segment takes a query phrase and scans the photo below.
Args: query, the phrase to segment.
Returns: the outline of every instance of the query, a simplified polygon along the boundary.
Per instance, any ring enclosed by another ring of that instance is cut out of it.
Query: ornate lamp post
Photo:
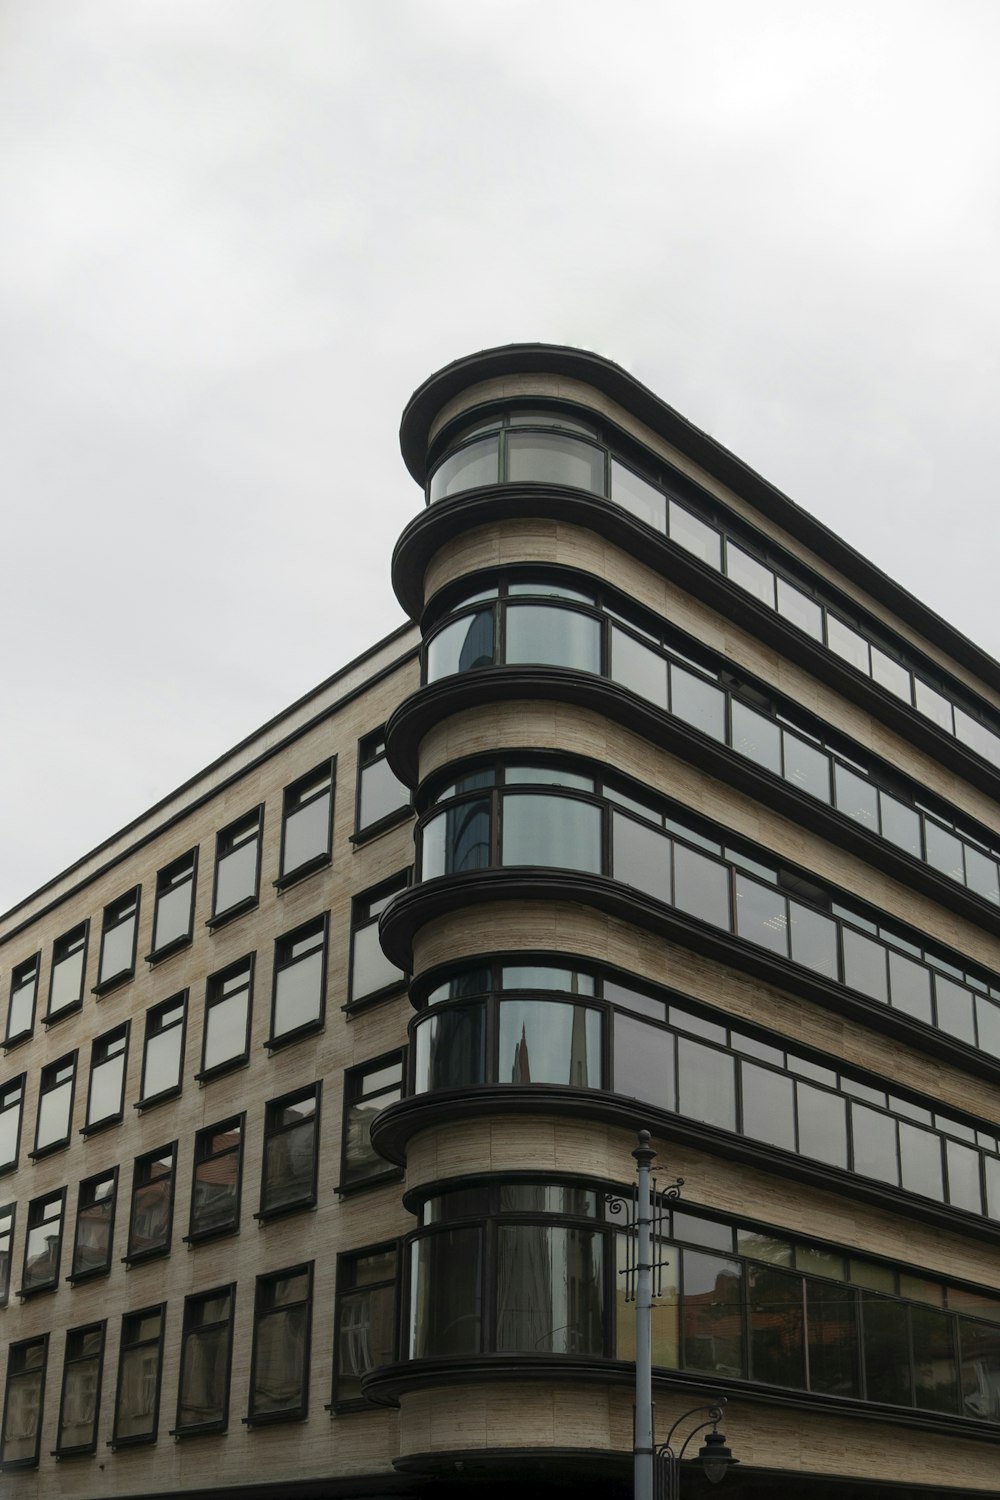
[[[697,1434],[711,1427],[699,1452],[704,1474],[710,1483],[718,1485],[731,1467],[739,1462],[726,1444],[725,1435],[717,1430],[727,1398],[716,1397],[711,1405],[694,1408],[681,1415],[674,1423],[665,1442],[655,1447],[654,1500],[679,1500],[680,1464],[691,1441]],[[690,1418],[705,1417],[708,1417],[693,1427],[678,1448],[673,1445],[679,1427]]]

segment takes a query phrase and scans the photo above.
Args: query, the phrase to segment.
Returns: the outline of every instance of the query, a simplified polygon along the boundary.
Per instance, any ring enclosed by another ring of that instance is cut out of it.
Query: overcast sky
[[[753,0],[643,0],[0,0],[0,442],[3,704],[0,762],[0,912],[63,868],[403,620],[387,581],[392,542],[422,502],[399,457],[396,429],[405,398],[433,369],[474,349],[520,339],[579,343],[617,360],[988,649],[1000,652],[995,575],[1000,228],[1000,7],[992,0]]]

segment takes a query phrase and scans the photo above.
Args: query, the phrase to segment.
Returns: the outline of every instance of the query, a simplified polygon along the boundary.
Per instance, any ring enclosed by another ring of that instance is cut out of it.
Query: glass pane
[[[676,1369],[680,1361],[679,1338],[679,1321],[680,1303],[679,1286],[680,1254],[673,1246],[665,1247],[661,1260],[666,1262],[662,1267],[662,1295],[653,1302],[651,1314],[651,1356],[654,1367]],[[616,1359],[628,1361],[635,1360],[635,1303],[625,1300],[626,1282],[624,1273],[627,1265],[628,1247],[626,1237],[620,1234],[615,1236],[617,1259],[615,1285],[616,1319]]]
[[[725,722],[726,702],[725,695],[720,688],[673,663],[670,667],[670,709],[675,716],[718,741],[725,742]]]
[[[728,930],[730,926],[729,872],[725,866],[678,843],[674,844],[674,905],[708,923]]]
[[[159,1351],[158,1344],[122,1351],[119,1383],[119,1396],[114,1435],[119,1438],[150,1435],[156,1426],[158,1385]]]
[[[666,528],[666,497],[616,460],[611,459],[611,497],[615,503],[662,533]]]
[[[415,1029],[415,1091],[419,1092],[475,1086],[485,1082],[486,1024],[485,1006],[481,1004],[433,1013]]]
[[[364,768],[361,773],[360,798],[358,826],[363,829],[377,822],[399,808],[409,804],[409,791],[394,774],[387,759],[383,758]]]
[[[427,647],[427,682],[431,683],[449,675],[492,665],[494,658],[494,610],[490,608],[461,617],[443,628],[432,638]]]
[[[306,1388],[308,1337],[308,1306],[298,1305],[272,1313],[260,1322],[257,1332],[254,1369],[255,1381],[251,1396],[251,1409],[255,1415],[293,1411],[302,1408]]]
[[[955,1320],[943,1312],[927,1306],[913,1306],[910,1311],[913,1345],[915,1388],[915,1404],[922,1409],[953,1413],[958,1411],[958,1375],[955,1344]]]
[[[921,858],[921,820],[919,814],[912,808],[892,797],[884,791],[880,791],[879,796],[882,834],[887,840],[917,858]]]
[[[93,1443],[100,1365],[98,1359],[85,1359],[66,1366],[60,1414],[60,1423],[57,1442],[60,1449],[82,1448]]]
[[[827,643],[830,649],[865,675],[870,675],[869,647],[866,639],[834,616],[828,613],[826,617]]]
[[[82,989],[84,952],[82,947],[77,951],[53,965],[49,1008],[52,1013],[77,1002],[81,997]]]
[[[972,992],[940,974],[936,974],[934,981],[937,1006],[937,1025],[941,1030],[962,1041],[975,1045],[974,1000]]]
[[[952,706],[949,700],[918,677],[914,677],[914,700],[917,710],[949,733],[953,731]]]
[[[809,1387],[812,1391],[839,1396],[860,1397],[859,1360],[856,1295],[848,1288],[810,1279],[805,1280],[807,1311],[809,1373]]]
[[[92,1068],[89,1104],[87,1121],[88,1125],[119,1115],[122,1109],[125,1056],[124,1052]]]
[[[355,1000],[362,996],[373,993],[403,981],[403,974],[384,953],[379,942],[378,922],[374,921],[365,926],[357,928],[353,935],[351,999]]]
[[[837,926],[831,919],[812,909],[803,906],[793,900],[788,900],[790,920],[791,956],[797,962],[820,974],[832,979],[838,979],[837,938]]]
[[[886,950],[882,944],[867,937],[845,926],[842,931],[844,962],[844,981],[848,986],[884,1003],[888,1001],[888,990]]]
[[[468,800],[435,816],[424,825],[421,837],[421,879],[427,880],[438,876],[489,867],[490,857],[491,802],[488,798]]]
[[[944,1199],[941,1140],[937,1134],[905,1121],[900,1121],[899,1128],[902,1185],[904,1189],[940,1201]]]
[[[605,493],[605,454],[594,445],[558,434],[522,433],[509,432],[507,440],[507,482],[549,483],[583,489],[598,494]]]
[[[671,541],[696,556],[715,569],[721,569],[721,537],[717,531],[671,499],[669,503],[669,535]]]
[[[858,1174],[895,1185],[899,1184],[899,1167],[897,1149],[897,1123],[892,1117],[855,1102],[851,1106],[853,1154],[853,1170]]]
[[[672,890],[670,865],[671,841],[661,832],[615,812],[612,816],[614,846],[613,851],[613,873],[617,880],[654,895],[658,899],[669,904],[672,899]]]
[[[430,481],[429,498],[433,502],[468,489],[498,482],[498,434],[484,440],[472,443],[445,459],[435,471]]]
[[[36,1145],[36,1149],[40,1150],[66,1137],[69,1131],[69,1113],[71,1098],[71,1082],[69,1081],[40,1095]]]
[[[735,878],[737,931],[745,939],[784,956],[788,951],[788,920],[786,899],[779,891],[737,874]]]
[[[731,1131],[736,1130],[734,1059],[727,1054],[681,1036],[678,1040],[678,1112],[689,1118],[706,1122]]]
[[[979,1214],[983,1212],[980,1175],[980,1156],[978,1152],[949,1138],[945,1143],[948,1173],[948,1201],[954,1206]]]
[[[742,1099],[742,1128],[745,1135],[791,1151],[795,1151],[795,1126],[794,1085],[792,1079],[783,1074],[744,1060],[741,1065]]]
[[[337,1396],[340,1401],[361,1398],[361,1378],[368,1370],[391,1362],[395,1356],[395,1287],[389,1286],[349,1295],[341,1301],[338,1338]]]
[[[876,647],[872,645],[870,649],[871,663],[871,674],[874,681],[905,702],[911,702],[911,683],[909,671]]]
[[[170,1029],[151,1036],[147,1042],[143,1091],[143,1097],[148,1098],[179,1084],[181,1067],[181,1048],[183,1036],[183,1026],[177,1025]]]
[[[254,837],[218,860],[215,912],[220,913],[256,894],[258,839]]]
[[[286,874],[311,860],[329,852],[331,798],[328,792],[293,812],[285,820],[282,870]]]
[[[982,996],[976,996],[976,1009],[978,1040],[979,1047],[994,1057],[1000,1056],[1000,1008],[992,1001]]]
[[[182,1427],[221,1423],[224,1415],[229,1376],[228,1362],[229,1346],[229,1331],[226,1326],[188,1334],[183,1349],[178,1421]]]
[[[924,827],[927,862],[934,868],[940,871],[952,879],[964,883],[963,843],[954,835],[930,819],[924,818]]]
[[[799,1150],[802,1155],[838,1167],[846,1168],[848,1163],[847,1145],[846,1102],[837,1095],[799,1080],[797,1084],[797,1109],[799,1133]]]
[[[784,762],[784,776],[809,795],[828,803],[831,799],[830,782],[830,761],[827,755],[786,730],[783,734]]]
[[[110,1236],[111,1222],[114,1209],[114,1180],[110,1179],[97,1185],[92,1201],[83,1203],[79,1209],[76,1228],[72,1273],[76,1275],[108,1266],[110,1259]]]
[[[965,1318],[958,1318],[958,1328],[961,1352],[961,1376],[962,1414],[979,1420],[1000,1421],[1000,1338],[995,1327]]]
[[[1000,738],[984,724],[965,713],[962,709],[954,707],[955,734],[962,742],[993,765],[1000,765]]]
[[[600,1012],[590,1008],[556,1002],[507,1000],[500,1003],[499,1058],[499,1082],[519,1084],[538,1083],[557,1083],[582,1088],[599,1088],[601,1084]]]
[[[155,951],[188,934],[190,930],[193,880],[187,879],[160,895],[156,907],[154,946]]]
[[[172,1169],[169,1160],[162,1169],[158,1163],[152,1168],[149,1180],[135,1188],[127,1254],[132,1256],[156,1249],[168,1244],[172,1187]]]
[[[805,1386],[803,1283],[802,1277],[778,1268],[755,1265],[748,1268],[748,1288],[750,1323],[750,1379],[800,1390]]]
[[[39,1441],[39,1425],[45,1368],[8,1379],[2,1449],[5,1463],[35,1459]]]
[[[928,1024],[932,1023],[930,971],[925,966],[889,948],[889,983],[891,1004],[905,1013]]]
[[[744,1374],[742,1322],[743,1284],[743,1268],[741,1262],[690,1250],[683,1250],[684,1295],[683,1299],[684,1367],[689,1370],[738,1378]]]
[[[481,1346],[481,1246],[479,1229],[468,1228],[439,1232],[416,1241],[411,1246],[410,1306],[409,1313],[409,1357],[413,1358],[477,1352]]]
[[[774,721],[734,698],[731,702],[731,743],[735,750],[776,775],[781,775],[781,731]]]
[[[968,846],[965,850],[966,876],[967,883],[970,889],[995,905],[1000,903],[1000,879],[998,879],[998,867],[995,860]]]
[[[243,1055],[246,1051],[249,995],[247,991],[243,990],[211,1006],[206,1015],[206,1029],[203,1068],[206,1071],[221,1063]]]
[[[614,1015],[614,1088],[617,1093],[647,1101],[662,1109],[675,1110],[674,1061],[675,1042],[671,1033],[645,1024],[620,1013]]]
[[[726,573],[733,582],[771,608],[775,608],[775,580],[772,571],[749,555],[727,538],[726,547]]]
[[[135,917],[133,916],[104,932],[102,944],[100,973],[99,982],[103,983],[109,979],[130,970],[133,964],[133,944],[135,929]]]
[[[571,609],[529,604],[510,604],[506,612],[506,639],[504,660],[508,663],[541,663],[595,673],[601,672],[601,625],[596,618]]]
[[[21,1114],[21,1108],[20,1104],[15,1107],[9,1108],[0,1113],[0,1168],[16,1160],[19,1130]]]
[[[280,970],[276,974],[274,1030],[277,1036],[320,1019],[322,1011],[322,993],[323,951],[314,952]]]
[[[615,627],[611,628],[611,675],[613,679],[662,709],[667,708],[667,663],[663,656],[649,649],[634,638]]]
[[[600,872],[602,867],[601,811],[597,806],[571,798],[515,793],[504,796],[502,808],[502,862],[506,865],[531,865]]]
[[[497,1233],[497,1350],[533,1353],[604,1354],[603,1236],[585,1229],[528,1225],[499,1226]]]
[[[872,784],[841,764],[834,762],[835,801],[839,811],[875,833],[879,831],[878,791]]]
[[[776,580],[777,584],[777,608],[779,613],[791,623],[818,641],[823,641],[823,620],[820,606],[782,577],[778,576]]]
[[[238,1149],[227,1151],[209,1161],[197,1164],[195,1168],[191,1214],[191,1233],[198,1233],[225,1227],[235,1222],[238,1211],[240,1153]]]
[[[908,1310],[905,1305],[877,1295],[867,1293],[862,1295],[863,1334],[867,1397],[871,1401],[907,1406],[912,1404],[911,1373],[909,1350]]]
[[[312,1197],[315,1157],[315,1119],[307,1119],[302,1124],[275,1134],[269,1134],[265,1141],[264,1183],[261,1207],[267,1212]]]
[[[8,1016],[7,1037],[14,1037],[30,1029],[32,1024],[37,982],[37,974],[33,974],[30,980],[13,988],[11,994]]]

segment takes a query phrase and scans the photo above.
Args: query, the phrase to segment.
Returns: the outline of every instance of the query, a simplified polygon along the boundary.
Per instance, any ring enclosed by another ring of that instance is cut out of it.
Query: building
[[[393,583],[411,622],[4,917],[0,937],[6,1021],[0,1119],[4,1491],[17,1496],[427,1496],[521,1488],[609,1497],[629,1493],[634,1324],[623,1281],[636,1129],[653,1130],[662,1187],[679,1174],[653,1331],[659,1433],[708,1392],[727,1395],[732,1496],[950,1500],[1000,1491],[1000,666],[613,363],[573,349],[521,344],[470,356],[431,376],[406,405],[403,458],[430,500],[396,545]],[[708,1493],[699,1472],[685,1472],[684,1495]]]

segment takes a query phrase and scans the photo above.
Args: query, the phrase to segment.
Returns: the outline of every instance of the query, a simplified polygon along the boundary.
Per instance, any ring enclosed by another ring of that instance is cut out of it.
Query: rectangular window
[[[409,791],[392,772],[385,755],[384,727],[360,740],[358,754],[358,777],[356,837],[372,833],[382,826],[399,821],[410,809]]]
[[[50,980],[48,1011],[43,1019],[47,1023],[59,1018],[82,1005],[88,931],[89,923],[85,921],[56,940],[53,946],[52,970]]]
[[[409,872],[403,871],[392,879],[358,895],[352,902],[351,944],[349,1005],[381,996],[405,983],[405,974],[384,955],[379,941],[378,918],[395,894],[407,887]]]
[[[94,993],[101,994],[134,973],[140,896],[141,888],[137,886],[104,909],[98,979]]]
[[[31,1034],[33,1029],[40,965],[40,954],[36,954],[14,968],[12,972],[6,1031],[3,1046],[10,1046]]]
[[[195,1075],[199,1081],[247,1062],[249,1055],[254,955],[249,955],[228,968],[210,977],[207,983],[201,1072]]]
[[[43,1412],[48,1339],[46,1335],[12,1344],[8,1351],[7,1380],[0,1451],[0,1466],[5,1470],[34,1467],[38,1466]]]
[[[0,1087],[0,1173],[15,1170],[18,1161],[23,1105],[25,1076],[23,1074]]]
[[[255,906],[258,900],[263,809],[262,805],[218,833],[216,843],[216,856],[211,925],[217,925]]]
[[[9,1298],[12,1251],[16,1212],[16,1203],[11,1203],[0,1208],[0,1307],[6,1306]]]
[[[66,1145],[69,1141],[77,1056],[75,1051],[42,1069],[41,1073],[35,1144],[32,1156],[37,1156]]]
[[[197,1132],[195,1139],[192,1196],[188,1241],[236,1231],[239,1225],[242,1158],[245,1116],[241,1115]]]
[[[83,1327],[67,1331],[58,1427],[55,1453],[61,1457],[96,1452],[106,1323],[102,1321]]]
[[[272,1001],[271,1033],[265,1045],[272,1048],[322,1025],[325,1011],[327,916],[323,915],[278,939],[275,945],[274,975]]]
[[[128,1243],[125,1260],[130,1262],[169,1252],[171,1236],[177,1146],[176,1142],[137,1158],[134,1167]]]
[[[66,1188],[57,1191],[31,1201],[28,1206],[27,1227],[21,1288],[17,1295],[22,1296],[56,1286],[58,1279],[65,1208]]]
[[[279,886],[302,876],[328,862],[331,856],[333,797],[335,759],[331,759],[285,789],[284,800]]]
[[[392,1243],[337,1257],[334,1364],[332,1402],[334,1407],[362,1401],[361,1378],[368,1370],[395,1360],[397,1345],[396,1317],[398,1245]]]
[[[85,1134],[122,1119],[124,1106],[124,1093],[129,1033],[129,1022],[97,1038],[92,1044],[90,1078]]]
[[[74,1281],[109,1272],[111,1267],[112,1246],[116,1203],[118,1171],[117,1167],[81,1182],[79,1193],[78,1207],[72,1264],[69,1279]]]
[[[166,1304],[125,1315],[122,1320],[120,1352],[112,1443],[114,1447],[157,1440],[159,1400]]]
[[[267,1103],[265,1117],[260,1208],[258,1217],[264,1218],[315,1205],[317,1192],[320,1084],[315,1085]]]
[[[186,1298],[185,1304],[176,1433],[180,1435],[210,1431],[224,1431],[228,1423],[229,1390],[235,1284],[204,1294]]]
[[[139,1103],[142,1108],[176,1094],[181,1089],[186,1024],[187,990],[149,1009],[146,1018],[145,1039],[142,1078]]]
[[[160,871],[157,878],[151,959],[158,960],[191,940],[197,861],[197,849],[193,849]]]
[[[254,1332],[248,1421],[252,1423],[273,1422],[304,1419],[308,1413],[309,1367],[313,1267],[311,1263],[257,1278],[254,1315]]]
[[[345,1071],[344,1083],[344,1113],[342,1135],[341,1189],[366,1181],[378,1179],[398,1171],[375,1152],[370,1137],[370,1127],[374,1118],[384,1108],[402,1097],[403,1052],[396,1052],[359,1067]]]

